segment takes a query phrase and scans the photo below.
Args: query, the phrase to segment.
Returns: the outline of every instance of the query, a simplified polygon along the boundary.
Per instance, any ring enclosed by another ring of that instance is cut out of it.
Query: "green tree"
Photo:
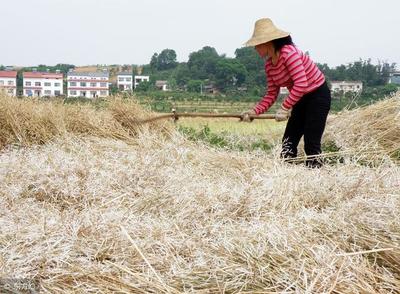
[[[139,83],[137,87],[136,86],[135,91],[144,92],[146,92],[152,89],[153,88],[151,83],[146,81],[142,81],[144,82]]]
[[[235,52],[235,56],[236,60],[237,60],[244,65],[246,69],[249,73],[252,72],[264,71],[265,64],[264,60],[260,57],[254,48],[248,47],[245,47],[241,48],[237,48]]]
[[[177,65],[178,64],[176,60],[177,58],[176,52],[174,50],[170,49],[164,49],[158,56],[158,70],[167,70],[175,68]]]
[[[173,91],[177,89],[177,82],[175,78],[171,77],[167,79],[167,82],[169,89]]]
[[[204,83],[200,80],[189,80],[187,84],[187,90],[190,92],[200,93],[201,91],[202,83]]]
[[[365,86],[378,86],[385,85],[388,79],[391,72],[395,71],[396,65],[395,63],[390,64],[387,62],[379,62],[377,66],[371,63],[371,59],[364,60],[360,59],[360,60],[350,63],[347,65],[341,65],[334,68],[329,68],[328,64],[318,64],[318,66],[325,75],[328,81],[339,80],[362,81]]]
[[[177,56],[175,51],[171,49],[164,49],[160,54],[156,53],[154,53],[152,57],[150,62],[150,66],[153,71],[160,71],[167,70],[175,68],[178,64],[176,60]]]
[[[190,79],[191,74],[189,69],[186,63],[182,63],[178,65],[174,73],[174,77],[178,86],[182,87],[187,84]]]
[[[141,74],[146,75],[151,75],[153,71],[152,66],[151,68],[151,64],[145,64],[147,65],[143,65],[142,68]],[[139,74],[138,70],[137,72],[136,70],[136,74]]]
[[[246,79],[247,71],[244,65],[237,60],[233,59],[226,58],[218,61],[216,67],[216,84],[220,89],[224,90],[233,86],[239,86],[243,84]]]
[[[203,80],[207,78],[213,80],[216,72],[216,65],[220,57],[217,52],[215,48],[207,46],[198,51],[192,52],[189,56],[188,65],[191,75],[191,79],[199,79]]]
[[[247,77],[245,83],[248,88],[257,89],[253,91],[258,93],[260,88],[264,88],[266,84],[265,62],[258,54],[254,48],[246,47],[236,49],[235,54],[236,58],[240,63],[244,65],[247,71]]]
[[[151,58],[150,65],[150,69],[153,71],[157,71],[158,69],[158,53],[154,53],[152,57]]]
[[[68,73],[70,69],[74,69],[75,67],[75,65],[69,64],[57,64],[53,69],[53,71],[58,70],[60,70],[60,72],[66,74]]]

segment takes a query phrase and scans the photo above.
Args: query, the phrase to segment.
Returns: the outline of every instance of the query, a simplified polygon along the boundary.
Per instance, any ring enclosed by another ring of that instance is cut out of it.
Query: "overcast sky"
[[[348,63],[359,58],[370,58],[376,63],[379,59],[400,64],[400,0],[394,0],[264,0],[76,0],[0,0],[0,15],[3,25],[0,46],[0,64],[9,65],[29,65],[67,63],[78,65],[99,64],[148,64],[152,55],[168,47],[177,51],[178,61],[187,61],[189,53],[198,50],[207,45],[215,47],[219,53],[234,57],[234,51],[251,37],[255,20],[264,17],[270,17],[278,27],[291,33],[296,44],[304,51],[309,51],[312,58],[318,62],[327,63],[331,66]]]

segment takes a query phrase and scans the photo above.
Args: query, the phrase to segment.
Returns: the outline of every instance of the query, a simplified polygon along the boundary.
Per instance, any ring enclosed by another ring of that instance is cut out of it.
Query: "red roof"
[[[23,74],[23,78],[42,78],[61,79],[63,78],[63,74],[52,73],[44,72],[24,72]]]
[[[0,77],[5,78],[16,78],[17,76],[17,71],[0,71]]]

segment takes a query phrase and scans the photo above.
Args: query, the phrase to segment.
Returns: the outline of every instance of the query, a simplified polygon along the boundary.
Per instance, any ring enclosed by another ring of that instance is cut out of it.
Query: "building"
[[[202,94],[204,93],[209,94],[216,95],[220,94],[220,92],[217,87],[213,84],[204,85],[204,87],[202,83],[201,86],[200,93]],[[242,89],[239,88],[236,90],[241,91],[245,90],[246,92],[247,88],[242,90]]]
[[[38,97],[46,96],[51,97],[63,95],[63,74],[59,73],[60,72],[55,73],[45,72],[23,72],[23,95],[29,97],[33,96]]]
[[[156,81],[155,85],[157,89],[164,91],[169,91],[168,84],[168,82],[167,81],[163,81],[160,80]]]
[[[105,97],[109,96],[109,73],[105,71],[101,72],[72,72],[67,73],[67,92],[68,97],[84,97],[88,98]]]
[[[340,92],[345,93],[349,92],[358,93],[362,91],[363,87],[363,86],[362,82],[358,81],[332,81],[331,84],[331,90],[333,93],[337,93]]]
[[[117,86],[120,91],[132,91],[133,87],[133,84],[132,73],[126,72],[121,72],[117,74]]]
[[[400,85],[400,72],[395,72],[390,75],[388,83],[393,84],[395,84]]]
[[[0,71],[0,91],[4,90],[5,92],[11,96],[16,96],[17,92],[17,71]]]
[[[144,81],[148,82],[150,81],[150,77],[148,76],[138,75],[134,77],[134,88],[135,88],[142,82],[146,82]]]

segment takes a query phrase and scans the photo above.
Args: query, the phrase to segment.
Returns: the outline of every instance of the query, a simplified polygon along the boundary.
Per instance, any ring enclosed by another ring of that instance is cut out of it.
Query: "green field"
[[[166,99],[162,100],[147,98],[139,98],[138,100],[140,104],[152,111],[159,112],[169,112],[173,109],[175,109],[179,112],[201,112],[224,113],[240,113],[246,110],[251,109],[255,106],[257,102],[249,102],[233,100],[232,101],[208,100],[184,100]],[[276,103],[271,109],[270,111],[274,111],[279,103]]]
[[[277,122],[273,120],[255,120],[250,123],[241,122],[236,119],[225,119],[193,118],[180,118],[177,123],[178,126],[188,127],[192,128],[196,130],[200,130],[207,126],[210,128],[211,132],[219,134],[224,133],[229,133],[235,135],[252,135],[264,137],[267,136],[275,137],[282,134],[286,124],[286,122]]]

